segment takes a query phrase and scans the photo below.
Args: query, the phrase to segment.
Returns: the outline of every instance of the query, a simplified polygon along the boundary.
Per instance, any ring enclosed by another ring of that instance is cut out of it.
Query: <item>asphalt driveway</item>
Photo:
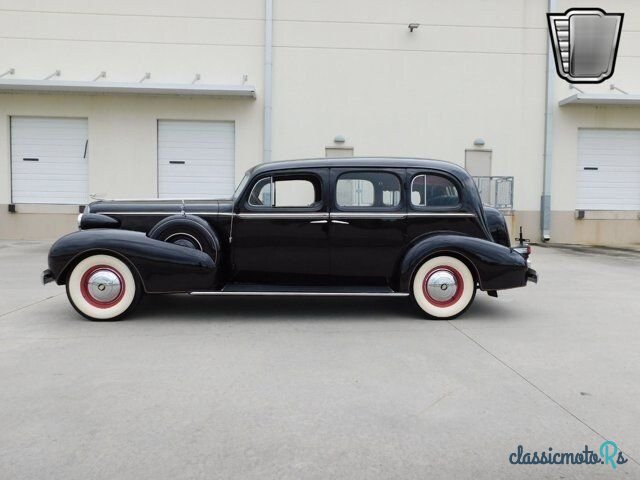
[[[521,444],[526,451],[580,452],[587,446],[597,452],[605,438],[616,442],[629,462],[616,467],[615,476],[640,479],[640,255],[535,247],[534,261],[541,283],[501,294],[498,300],[481,293],[463,318],[449,322],[423,321],[404,298],[385,299],[148,297],[127,321],[95,324],[79,317],[68,303],[62,287],[39,284],[49,245],[35,242],[0,242],[0,479],[158,479],[209,478],[268,479],[449,478],[612,478],[611,465],[511,465],[509,457]]]

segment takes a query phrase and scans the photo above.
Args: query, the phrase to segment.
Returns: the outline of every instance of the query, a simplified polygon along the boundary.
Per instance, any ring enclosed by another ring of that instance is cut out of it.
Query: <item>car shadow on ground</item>
[[[173,319],[187,318],[193,320],[232,320],[253,321],[276,320],[345,320],[356,320],[421,318],[419,312],[415,311],[407,298],[338,297],[240,296],[227,297],[219,296],[158,295],[146,295],[131,317],[137,319],[152,319],[156,318]]]
[[[343,297],[235,296],[231,297],[215,296],[196,296],[177,294],[175,295],[147,295],[128,319],[137,321],[160,320],[192,320],[215,321],[219,320],[264,321],[282,320],[293,321],[299,320],[328,321],[375,321],[408,320],[428,321],[408,298],[352,297]],[[505,321],[515,314],[509,304],[500,304],[493,299],[477,299],[468,311],[460,317],[466,320],[479,319]]]

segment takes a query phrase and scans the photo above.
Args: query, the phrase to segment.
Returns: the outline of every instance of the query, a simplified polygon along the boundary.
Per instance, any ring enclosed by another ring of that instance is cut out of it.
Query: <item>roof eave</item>
[[[562,107],[572,105],[622,105],[631,106],[640,105],[640,95],[630,94],[618,94],[596,93],[576,93],[565,98],[559,101],[558,105]]]
[[[242,97],[256,99],[255,85],[229,85],[195,84],[149,83],[114,82],[100,81],[80,81],[5,79],[0,79],[0,92],[7,92],[64,93],[89,94],[127,94],[150,95],[179,95],[225,97]]]

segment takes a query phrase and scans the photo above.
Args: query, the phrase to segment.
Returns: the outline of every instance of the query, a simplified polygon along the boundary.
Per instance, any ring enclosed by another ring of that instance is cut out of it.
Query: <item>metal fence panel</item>
[[[472,177],[478,189],[483,204],[491,206],[500,209],[513,209],[513,185],[514,177],[510,176],[477,176]]]

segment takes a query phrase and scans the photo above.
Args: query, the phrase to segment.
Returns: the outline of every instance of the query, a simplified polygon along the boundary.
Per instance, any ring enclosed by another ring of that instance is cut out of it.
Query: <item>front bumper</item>
[[[43,284],[46,284],[51,282],[55,280],[53,273],[50,269],[47,269],[43,271],[42,276],[42,280]]]
[[[538,276],[537,272],[533,269],[532,268],[528,268],[526,274],[526,278],[527,282],[532,281],[530,282],[537,283],[538,281]]]

